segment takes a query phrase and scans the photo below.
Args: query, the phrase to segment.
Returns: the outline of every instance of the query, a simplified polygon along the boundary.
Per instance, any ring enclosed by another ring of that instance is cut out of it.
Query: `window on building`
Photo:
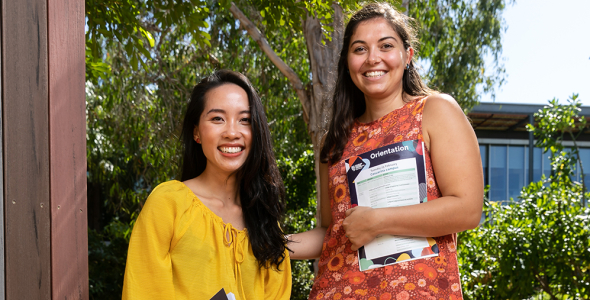
[[[489,199],[493,201],[506,201],[511,198],[517,201],[523,187],[529,184],[529,153],[528,146],[520,145],[479,144],[484,176],[484,185],[489,185]],[[540,181],[543,174],[547,178],[551,176],[550,152],[542,153],[542,148],[533,148],[533,181]],[[580,148],[580,157],[582,164],[585,184],[590,189],[590,148]],[[582,181],[582,170],[578,162],[572,180],[578,181]]]
[[[514,198],[512,199],[517,200],[521,190],[526,183],[525,178],[525,173],[527,170],[525,162],[526,162],[525,155],[524,146],[508,146],[508,195],[507,199]]]
[[[500,201],[507,200],[507,180],[508,182],[507,173],[507,146],[491,145],[490,148],[490,189],[489,194],[490,200],[495,201]]]
[[[582,163],[584,177],[584,181],[587,188],[590,187],[590,148],[583,148],[581,149],[580,150],[580,159]],[[581,168],[579,168],[581,174]],[[581,178],[578,179],[581,181]]]

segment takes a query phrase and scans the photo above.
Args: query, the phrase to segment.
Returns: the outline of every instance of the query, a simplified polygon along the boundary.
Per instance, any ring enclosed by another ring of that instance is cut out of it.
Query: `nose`
[[[231,122],[227,122],[226,129],[224,132],[224,137],[227,138],[231,139],[235,139],[239,138],[240,134],[238,127],[239,126],[239,122],[235,121],[229,121]]]
[[[380,53],[377,51],[369,50],[367,58],[366,63],[371,64],[377,64],[381,62],[381,60]]]

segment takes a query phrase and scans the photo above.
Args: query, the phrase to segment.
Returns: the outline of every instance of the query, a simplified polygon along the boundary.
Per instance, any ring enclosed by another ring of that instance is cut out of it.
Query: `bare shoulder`
[[[428,97],[424,107],[422,125],[424,141],[430,150],[430,143],[433,137],[441,137],[454,135],[460,133],[468,133],[472,130],[469,122],[463,111],[454,98],[446,94],[435,94]]]
[[[463,111],[455,99],[451,96],[447,94],[438,93],[428,96],[427,100],[425,104],[424,111],[425,116],[437,117],[436,116],[448,117],[448,114],[457,114],[464,115]]]

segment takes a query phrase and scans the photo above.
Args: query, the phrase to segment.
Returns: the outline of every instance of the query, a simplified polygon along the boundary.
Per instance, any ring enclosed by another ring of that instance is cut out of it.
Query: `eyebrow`
[[[205,114],[207,115],[211,113],[226,113],[226,111],[222,109],[218,109],[214,108],[210,110]],[[242,110],[244,111],[240,111],[239,114],[249,114],[251,113],[250,110]]]
[[[395,37],[391,36],[388,36],[381,38],[377,41],[380,42],[387,39],[392,39],[396,41],[398,40]],[[354,41],[350,44],[351,48],[354,44],[359,43],[367,43],[364,41],[360,40],[356,40]]]

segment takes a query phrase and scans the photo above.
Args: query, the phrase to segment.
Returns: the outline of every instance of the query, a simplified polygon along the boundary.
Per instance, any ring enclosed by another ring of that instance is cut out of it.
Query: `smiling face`
[[[350,44],[348,49],[347,64],[351,78],[354,83],[364,94],[367,101],[401,96],[403,91],[402,86],[402,80],[406,64],[410,63],[413,55],[413,48],[404,49],[403,42],[399,36],[385,19],[379,17],[362,22],[358,25],[350,39]]]
[[[247,93],[240,86],[230,83],[216,87],[205,94],[205,106],[203,112],[200,117],[199,124],[194,129],[194,137],[197,142],[201,144],[205,156],[207,161],[205,172],[212,171],[218,173],[220,172],[229,176],[242,166],[248,156],[252,142],[252,130],[250,122],[250,111]]]

